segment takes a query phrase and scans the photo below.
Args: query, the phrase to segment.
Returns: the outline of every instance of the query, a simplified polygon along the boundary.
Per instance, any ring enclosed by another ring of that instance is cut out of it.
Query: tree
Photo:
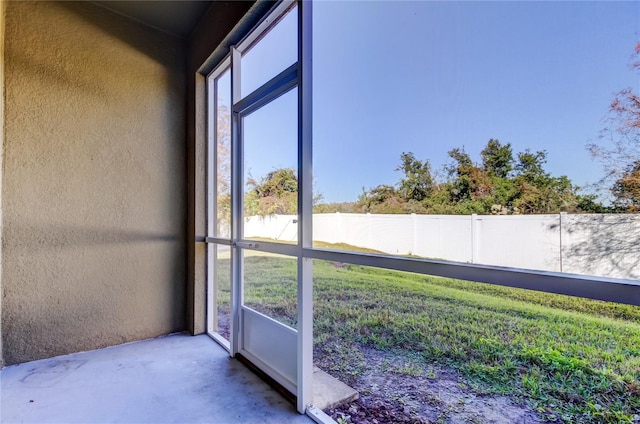
[[[524,213],[532,214],[537,213],[556,213],[560,211],[577,211],[579,202],[578,189],[567,176],[553,177],[543,168],[546,162],[547,152],[543,150],[532,153],[529,149],[517,154],[518,160],[515,166],[516,175],[514,181],[518,192],[512,206]]]
[[[631,212],[640,212],[640,160],[637,160],[626,168],[623,173],[615,182],[611,190],[615,198],[614,204],[619,208],[625,209]]]
[[[448,166],[449,174],[451,179],[449,182],[449,190],[451,199],[454,203],[474,201],[477,201],[492,193],[493,185],[491,180],[486,172],[482,169],[474,165],[469,154],[462,148],[454,148],[447,153],[452,158],[454,162]],[[476,208],[472,208],[474,212],[481,212],[484,207]]]
[[[515,168],[517,176],[530,183],[540,185],[545,184],[547,179],[549,178],[549,174],[544,169],[544,165],[546,162],[547,152],[543,150],[532,153],[528,148],[525,151],[517,154],[518,161],[516,164]]]
[[[245,215],[249,216],[254,215],[263,216],[277,214],[297,214],[298,210],[297,206],[298,180],[294,168],[282,168],[270,172],[258,181],[253,178],[248,178],[247,185],[250,189],[245,196]]]
[[[503,145],[496,139],[490,139],[487,144],[487,145],[481,152],[482,161],[484,170],[493,176],[500,178],[506,178],[512,170],[514,160],[511,145],[510,143]]]
[[[612,209],[603,205],[602,203],[598,201],[596,194],[586,194],[582,195],[577,195],[577,201],[576,206],[577,210],[581,212],[592,213],[600,213],[598,214],[608,213],[612,212]]]
[[[401,196],[406,200],[422,201],[430,195],[433,190],[434,184],[434,180],[431,174],[430,164],[427,159],[423,162],[415,158],[413,152],[403,153],[401,155],[401,165],[396,168],[396,171],[400,171],[404,172],[404,176],[399,183]]]
[[[455,148],[449,151],[448,154],[455,162],[447,168],[450,174],[457,174],[459,175],[464,174],[466,169],[473,166],[473,163],[469,154],[465,151],[463,146],[463,148]]]
[[[597,202],[594,196],[577,194],[579,189],[566,176],[554,177],[545,169],[547,151],[532,152],[528,149],[517,154],[515,161],[510,144],[502,145],[497,139],[490,139],[481,153],[482,165],[476,165],[464,148],[455,148],[447,152],[453,161],[444,168],[448,173],[446,181],[439,181],[432,175],[429,162],[417,160],[412,152],[403,152],[400,157],[400,164],[395,170],[405,173],[396,186],[383,184],[362,192],[357,202],[317,206],[315,212],[344,212],[442,214],[468,214],[557,213],[561,211],[574,212],[602,212],[607,210]],[[620,186],[620,192],[629,193],[634,186],[624,180]],[[640,175],[640,162],[636,174]]]
[[[406,202],[401,197],[398,192],[393,186],[381,184],[367,191],[363,191],[358,200],[358,204],[363,212],[376,213],[404,213],[403,204]]]
[[[257,183],[252,177],[248,180],[247,185],[252,186],[258,197],[282,197],[286,194],[293,193],[297,193],[298,189],[298,182],[297,177],[293,168],[282,168],[270,172]]]
[[[599,189],[608,188],[614,197],[616,206],[628,211],[638,211],[637,188],[638,171],[637,165],[640,160],[640,96],[630,88],[626,88],[617,93],[609,106],[609,111],[606,121],[607,125],[600,133],[600,143],[591,143],[587,147],[593,158],[597,159],[602,165],[604,170],[604,176],[595,184]],[[640,72],[640,43],[638,43],[632,56],[630,68]]]

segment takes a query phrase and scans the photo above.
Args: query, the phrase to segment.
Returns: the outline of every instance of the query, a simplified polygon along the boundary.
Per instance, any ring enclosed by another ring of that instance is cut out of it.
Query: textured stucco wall
[[[186,262],[185,49],[184,42],[114,14],[88,2],[8,2],[6,13],[5,79],[6,96],[3,182],[2,191],[3,226],[2,253],[2,333],[5,365],[151,337],[185,329]]]

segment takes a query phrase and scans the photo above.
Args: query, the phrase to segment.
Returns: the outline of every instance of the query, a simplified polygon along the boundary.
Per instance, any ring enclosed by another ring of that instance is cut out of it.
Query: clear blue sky
[[[477,162],[480,151],[491,137],[512,145],[515,152],[527,149],[548,151],[547,169],[555,176],[566,175],[579,185],[595,181],[601,174],[600,166],[589,157],[584,145],[597,139],[613,93],[627,87],[640,89],[639,77],[627,66],[640,35],[640,2],[522,2],[327,1],[314,3],[314,166],[315,190],[323,194],[325,201],[354,201],[362,191],[380,184],[395,184],[402,176],[396,169],[402,152],[411,151],[420,159],[429,159],[436,171],[448,162],[447,150],[464,146]],[[247,166],[257,178],[276,168],[295,165],[295,156],[288,153],[295,142],[295,96],[290,96],[251,120],[251,141],[247,140]],[[269,54],[253,51],[243,61],[243,72],[258,68],[256,75],[248,74],[243,86],[258,85],[295,60],[295,20],[289,19],[263,43]]]

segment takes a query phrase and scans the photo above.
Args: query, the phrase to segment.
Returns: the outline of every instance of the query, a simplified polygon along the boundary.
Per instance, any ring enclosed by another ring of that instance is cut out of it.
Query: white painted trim
[[[207,242],[211,239],[215,240],[217,229],[216,222],[217,200],[217,171],[216,167],[218,162],[217,153],[217,119],[218,79],[226,72],[231,72],[231,55],[229,54],[206,78],[205,88],[206,92],[207,140],[207,162],[206,166],[207,218],[206,238]],[[206,314],[206,321],[207,333],[216,340],[226,342],[226,349],[229,350],[229,342],[217,333],[218,327],[218,303],[215,276],[216,272],[216,265],[217,249],[216,244],[207,244],[206,288],[206,297],[207,301]],[[218,239],[221,244],[230,244],[230,240]]]
[[[231,350],[230,346],[230,342],[223,337],[218,333],[208,333],[209,337],[210,337],[228,352],[230,353]]]
[[[249,352],[243,349],[241,349],[239,353],[247,359],[254,365],[264,372],[291,393],[294,394],[296,393],[296,388],[294,384],[289,380],[266,363]]]
[[[216,244],[206,244],[206,255],[207,259],[206,268],[206,330],[209,335],[212,335],[217,332],[217,303],[215,285],[215,256]]]
[[[260,322],[264,325],[272,327],[280,334],[277,337],[281,343],[274,347],[277,349],[285,348],[285,352],[296,350],[296,340],[298,336],[298,332],[294,329],[278,321],[247,306],[243,305],[241,315],[244,329],[246,319],[256,320],[257,323]],[[266,359],[261,358],[247,349],[245,345],[243,336],[241,344],[240,353],[248,359],[293,394],[297,394],[297,387],[296,382],[285,375],[287,369],[279,370],[273,365],[266,362]],[[279,360],[285,359],[286,364],[286,353],[281,353],[284,357]],[[296,357],[296,352],[292,352],[292,356]],[[291,343],[291,346],[287,346],[286,343]],[[269,346],[268,351],[274,348]],[[297,370],[293,372],[297,375]]]
[[[231,194],[232,198],[231,211],[231,239],[236,240],[242,237],[242,221],[241,217],[243,208],[243,188],[242,181],[243,177],[242,160],[241,131],[239,116],[233,112],[232,106],[231,117]],[[231,357],[240,351],[240,308],[243,302],[243,257],[239,248],[233,247],[231,251],[231,260],[232,266],[231,283],[232,317],[230,325],[230,335]],[[239,100],[241,91],[240,83],[241,61],[241,56],[239,51],[231,47],[231,78],[232,96],[231,101],[232,105]]]
[[[286,12],[296,4],[296,0],[283,0],[267,13],[261,23],[246,36],[237,44],[237,50],[242,54],[248,51],[256,43],[273,27],[285,16]]]
[[[311,248],[313,244],[312,231],[313,214],[312,129],[312,1],[299,1],[298,6],[298,123],[298,166],[299,183],[298,198],[299,212],[298,239],[298,354],[297,358],[298,374],[297,411],[304,414],[308,407],[313,401],[313,260],[304,256],[302,247]]]
[[[207,219],[206,230],[207,236],[214,234],[214,219],[216,204],[215,200],[216,170],[216,139],[217,133],[216,129],[217,123],[217,86],[215,78],[205,77],[205,87],[206,111],[207,121],[206,125],[207,137],[206,151],[207,156],[206,165],[206,191],[207,195],[206,204],[207,209],[206,214]],[[206,313],[206,327],[207,333],[211,334],[217,331],[217,304],[216,300],[214,259],[215,245],[207,244],[206,249]]]
[[[215,79],[222,75],[231,65],[231,54],[229,53],[207,76],[207,78],[211,79]]]
[[[338,423],[328,415],[318,408],[313,405],[309,405],[306,410],[306,415],[310,417],[313,421],[319,424],[336,424]]]

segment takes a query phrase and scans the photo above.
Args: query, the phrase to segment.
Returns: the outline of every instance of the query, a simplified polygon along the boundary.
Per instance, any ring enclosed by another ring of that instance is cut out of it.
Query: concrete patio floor
[[[296,412],[294,407],[259,378],[236,360],[229,358],[227,352],[206,335],[194,336],[178,334],[170,336],[6,367],[0,373],[0,422],[5,423],[302,423],[312,423],[311,419]]]

